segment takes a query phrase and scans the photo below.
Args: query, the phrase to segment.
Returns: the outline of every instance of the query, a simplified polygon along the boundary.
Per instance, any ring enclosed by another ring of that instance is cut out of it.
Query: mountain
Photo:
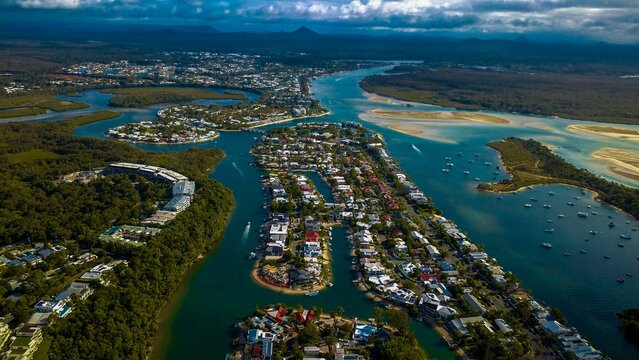
[[[316,32],[305,26],[302,26],[297,29],[294,31],[290,33],[297,36],[320,36],[320,34]]]

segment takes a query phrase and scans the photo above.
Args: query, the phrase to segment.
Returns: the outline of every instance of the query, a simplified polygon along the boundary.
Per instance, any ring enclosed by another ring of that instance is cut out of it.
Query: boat
[[[549,219],[545,221],[548,223],[553,223],[553,221]]]
[[[489,162],[485,162],[484,165],[489,166],[491,166],[493,164]]]
[[[609,228],[611,228],[615,227],[615,224],[612,222],[611,221],[608,225]]]
[[[631,230],[635,232],[639,230],[639,228],[635,227],[631,229]]]
[[[571,254],[566,252],[565,253],[564,251],[563,256],[571,256]]]
[[[539,201],[535,198],[534,197],[530,198],[531,201],[535,202]]]
[[[606,255],[602,256],[605,258],[603,259],[610,259],[610,256]]]
[[[631,273],[626,273],[624,274],[628,277],[633,277],[633,274]]]
[[[567,202],[567,205],[572,206],[574,206],[574,203],[570,202]]]
[[[583,218],[587,218],[588,217],[588,213],[582,212],[578,212],[578,216]]]
[[[251,223],[249,220],[247,223],[247,226],[250,226],[251,224]]]
[[[598,234],[596,233],[598,232],[594,230],[590,230],[589,233],[589,234],[594,235]]]
[[[547,209],[551,208],[551,205],[549,204],[544,204],[543,207]]]
[[[598,212],[594,211],[590,213],[592,214],[590,215],[596,215],[594,216],[598,215]]]
[[[452,162],[448,162],[446,165],[446,166],[451,167],[455,166],[454,165]]]
[[[628,220],[627,219],[626,224],[630,224],[630,221]]]
[[[476,181],[480,181],[480,178],[477,177],[473,179]]]
[[[480,157],[480,154],[476,153],[473,155],[476,157]]]
[[[463,153],[462,152],[458,152],[456,155],[459,157],[463,156]]]
[[[549,190],[548,195],[553,196],[556,194],[552,191],[550,191]]]
[[[624,283],[625,279],[621,278],[618,278],[616,281],[619,283]]]
[[[248,256],[248,259],[252,260],[256,258],[256,253],[254,252],[250,252]]]
[[[467,171],[467,170],[462,173],[466,175],[470,174],[470,171]]]
[[[523,207],[530,208],[533,206],[531,204],[527,203],[523,205],[525,206]]]
[[[449,171],[449,169],[442,169],[441,171],[445,173],[448,173]]]
[[[621,243],[618,243],[617,246],[621,248],[625,247],[625,244]]]
[[[630,238],[631,240],[631,236],[630,236],[626,234],[623,234],[619,236],[623,239],[629,240]]]
[[[552,244],[547,242],[543,242],[539,245],[542,247],[547,248],[552,248]]]
[[[319,293],[319,291],[311,291],[309,293],[308,291],[305,295],[305,296],[314,297],[312,296],[317,296]]]
[[[579,253],[583,254],[587,254],[588,252],[586,250],[582,249],[578,251],[580,252]]]
[[[558,218],[563,218],[566,216],[564,214],[560,214],[559,213]]]
[[[498,196],[497,199],[499,200],[503,200],[503,197],[502,196]]]
[[[330,281],[327,285],[328,287],[332,287],[334,284],[331,282]]]
[[[575,197],[574,198],[574,199],[579,200],[582,198],[578,196],[577,196]]]
[[[544,232],[548,233],[552,233],[556,230],[553,228],[549,228],[551,229],[545,229]]]
[[[451,157],[445,157],[446,162],[447,161],[450,161],[451,159]]]

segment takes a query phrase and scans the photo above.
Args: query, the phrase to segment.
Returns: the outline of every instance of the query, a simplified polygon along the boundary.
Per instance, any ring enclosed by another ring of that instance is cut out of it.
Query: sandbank
[[[440,111],[396,110],[388,110],[376,109],[371,111],[371,113],[377,116],[416,120],[443,120],[466,121],[503,125],[512,123],[509,120],[496,116],[473,112],[450,112]]]
[[[584,125],[568,125],[566,129],[593,134],[614,138],[635,141],[639,141],[639,131],[637,130],[612,126]]]
[[[629,179],[637,181],[639,180],[639,152],[624,149],[610,148],[602,148],[592,153],[593,157],[611,164],[608,168],[611,172]]]

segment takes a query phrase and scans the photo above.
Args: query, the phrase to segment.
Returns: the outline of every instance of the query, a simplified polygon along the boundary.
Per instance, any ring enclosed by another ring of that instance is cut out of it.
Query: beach
[[[511,123],[510,121],[504,118],[475,112],[456,112],[436,111],[388,110],[376,109],[370,111],[371,114],[383,117],[404,119],[417,120],[441,120],[464,121],[480,122],[481,123],[505,125]]]
[[[581,132],[614,138],[627,140],[634,141],[639,141],[639,131],[633,129],[623,128],[612,126],[584,125],[568,125],[567,129],[574,131]]]

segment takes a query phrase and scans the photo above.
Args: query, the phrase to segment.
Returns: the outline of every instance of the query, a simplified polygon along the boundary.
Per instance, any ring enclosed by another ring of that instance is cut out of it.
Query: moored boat
[[[543,242],[539,245],[542,247],[547,248],[552,248],[552,244],[547,242]]]

